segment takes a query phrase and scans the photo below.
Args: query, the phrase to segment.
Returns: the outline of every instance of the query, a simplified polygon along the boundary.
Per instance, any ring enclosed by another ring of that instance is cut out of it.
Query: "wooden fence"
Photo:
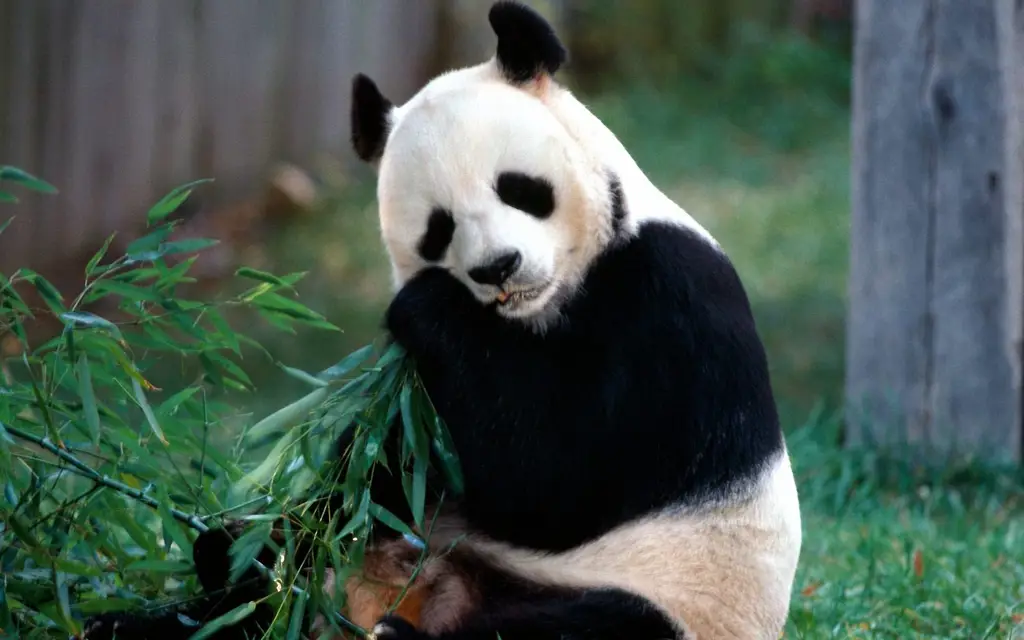
[[[20,205],[3,207],[18,218],[0,238],[0,270],[44,264],[55,254],[66,256],[95,247],[113,230],[133,229],[148,206],[172,186],[201,177],[216,177],[218,189],[252,182],[278,160],[303,164],[323,152],[350,158],[347,146],[349,86],[356,71],[371,73],[389,95],[404,100],[433,69],[437,35],[435,1],[414,0],[0,0],[0,163],[18,166],[48,180],[60,189],[60,196],[24,197]]]

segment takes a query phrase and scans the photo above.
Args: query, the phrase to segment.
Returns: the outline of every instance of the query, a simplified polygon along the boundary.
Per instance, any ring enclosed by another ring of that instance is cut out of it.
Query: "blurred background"
[[[453,66],[475,64],[492,55],[494,43],[483,0],[338,0],[68,1],[2,0],[0,10],[0,159],[46,179],[60,190],[59,196],[24,197],[14,222],[0,238],[0,272],[28,266],[48,276],[61,290],[74,291],[89,256],[116,230],[114,251],[145,231],[145,210],[171,188],[197,178],[214,178],[185,204],[185,234],[218,238],[222,245],[201,255],[195,270],[205,277],[201,295],[209,296],[240,264],[279,272],[310,271],[299,289],[302,299],[345,330],[340,337],[306,333],[291,340],[276,334],[267,347],[307,370],[317,370],[379,334],[380,313],[390,294],[385,258],[377,234],[371,173],[356,162],[347,140],[349,87],[355,72],[369,73],[391,99],[402,102],[435,73]],[[842,388],[844,283],[847,258],[849,86],[852,3],[847,0],[725,0],[701,3],[666,0],[564,0],[531,3],[557,24],[573,55],[562,77],[620,137],[656,182],[714,233],[734,257],[750,291],[768,344],[779,396],[792,420],[801,419],[816,404],[834,408]],[[274,368],[246,365],[271,406],[296,389]]]

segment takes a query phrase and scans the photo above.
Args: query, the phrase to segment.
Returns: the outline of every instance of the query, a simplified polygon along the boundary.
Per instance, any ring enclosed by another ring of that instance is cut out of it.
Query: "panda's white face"
[[[651,183],[612,132],[552,78],[568,55],[549,24],[534,12],[511,0],[498,0],[488,16],[497,38],[496,55],[485,63],[440,74],[403,105],[394,106],[369,78],[360,74],[354,79],[351,117],[353,146],[360,158],[378,168],[378,201],[383,239],[391,260],[395,287],[400,287],[422,269],[437,265],[451,272],[484,304],[493,304],[498,313],[538,329],[545,328],[579,287],[589,267],[614,238],[632,235],[643,220],[658,218],[685,225],[714,242],[698,224]]]
[[[503,81],[496,72],[490,76],[474,68],[439,77],[406,104],[392,111],[390,132],[379,165],[378,194],[382,235],[392,262],[395,283],[398,287],[426,266],[442,266],[464,283],[483,304],[495,303],[496,312],[510,318],[541,322],[557,312],[559,305],[578,284],[584,270],[611,234],[608,174],[590,161],[567,130],[540,99]]]

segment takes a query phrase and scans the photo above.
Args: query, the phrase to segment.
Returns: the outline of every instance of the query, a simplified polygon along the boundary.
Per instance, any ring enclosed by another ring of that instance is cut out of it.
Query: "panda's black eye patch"
[[[555,208],[555,198],[553,186],[544,179],[530,176],[519,172],[504,172],[498,175],[495,187],[496,193],[503,203],[540,219],[548,218],[553,212]]]
[[[423,259],[430,262],[436,262],[441,260],[453,238],[455,227],[455,221],[450,211],[440,207],[432,210],[428,222],[426,231],[418,243],[417,250]]]

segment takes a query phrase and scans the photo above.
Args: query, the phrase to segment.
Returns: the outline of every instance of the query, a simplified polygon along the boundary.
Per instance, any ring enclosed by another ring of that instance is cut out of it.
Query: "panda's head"
[[[620,180],[580,120],[592,117],[551,77],[566,60],[566,51],[549,24],[532,10],[515,2],[501,1],[492,6],[488,18],[497,38],[497,54],[485,63],[437,76],[402,106],[393,105],[366,75],[353,80],[352,141],[358,155],[377,169],[379,214],[383,239],[392,263],[394,284],[398,288],[423,268],[440,265],[464,283],[482,304],[493,305],[498,314],[543,327],[578,288],[588,266],[623,228],[625,211]]]

